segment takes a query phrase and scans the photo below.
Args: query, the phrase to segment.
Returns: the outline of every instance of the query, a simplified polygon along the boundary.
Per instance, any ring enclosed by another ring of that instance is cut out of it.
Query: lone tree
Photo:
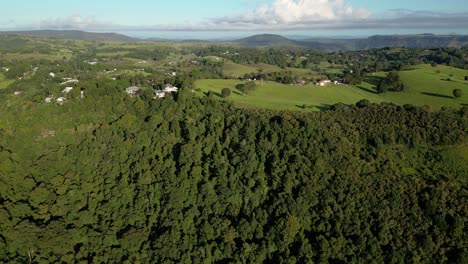
[[[229,88],[225,88],[223,89],[222,90],[222,94],[224,98],[226,98],[230,96],[231,94],[231,90]]]
[[[255,82],[254,81],[250,81],[244,84],[240,84],[236,86],[237,89],[246,94],[250,92],[255,90],[257,86]]]
[[[468,76],[465,76],[464,79],[466,81],[468,81]]]
[[[356,104],[357,107],[362,108],[368,107],[371,103],[370,101],[366,99],[363,99],[358,102]]]
[[[454,91],[453,89],[453,95],[455,98],[459,98],[463,96],[463,91],[459,89],[455,89]]]

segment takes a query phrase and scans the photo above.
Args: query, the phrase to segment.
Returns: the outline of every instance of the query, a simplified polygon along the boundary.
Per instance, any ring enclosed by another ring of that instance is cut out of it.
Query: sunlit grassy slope
[[[220,93],[223,88],[230,88],[234,93],[227,99],[233,101],[240,106],[282,110],[297,110],[301,111],[320,110],[339,102],[352,104],[362,99],[367,99],[373,102],[392,102],[398,104],[428,105],[435,110],[443,106],[458,108],[468,104],[468,83],[464,81],[464,76],[468,75],[468,71],[442,66],[435,68],[428,65],[419,65],[408,71],[400,72],[401,78],[408,86],[410,90],[403,92],[390,92],[378,95],[375,91],[375,85],[365,82],[357,86],[349,86],[341,85],[325,87],[319,87],[314,85],[300,86],[285,85],[273,82],[257,82],[259,86],[255,92],[245,95],[236,89],[236,85],[243,82],[231,80],[201,80],[196,82],[196,88],[200,89],[199,95],[212,91],[221,99]],[[462,98],[455,99],[452,95],[453,89],[461,89],[465,92]],[[450,74],[454,74],[451,81],[446,80]],[[384,76],[386,73],[377,73],[375,77]],[[436,74],[436,69],[440,69],[440,74]],[[304,104],[307,108],[303,109]]]
[[[4,74],[0,73],[0,89],[3,89],[7,87],[12,83],[15,81],[13,80],[9,80],[5,78]]]

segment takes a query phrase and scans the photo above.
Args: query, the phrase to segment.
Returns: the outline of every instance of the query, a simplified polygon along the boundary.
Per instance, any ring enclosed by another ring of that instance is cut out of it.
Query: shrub
[[[455,98],[459,98],[463,96],[463,91],[459,89],[455,89],[454,91],[453,89],[453,95]]]
[[[229,88],[225,88],[223,89],[222,90],[222,94],[224,98],[226,98],[230,96],[231,94],[231,90]]]

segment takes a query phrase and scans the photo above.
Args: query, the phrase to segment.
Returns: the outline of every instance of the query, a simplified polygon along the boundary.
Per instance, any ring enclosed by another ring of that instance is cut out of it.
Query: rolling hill
[[[252,36],[245,38],[228,42],[228,44],[235,44],[243,46],[252,47],[289,46],[312,48],[322,51],[336,51],[341,50],[350,51],[389,47],[422,47],[426,48],[435,47],[462,47],[468,45],[468,36],[462,35],[434,35],[430,34],[410,35],[386,35],[372,36],[368,38],[343,39],[337,38],[312,38],[297,40],[291,39],[280,35],[270,34],[261,34]],[[100,41],[111,41],[134,42],[142,41],[169,42],[227,43],[223,41],[193,40],[173,40],[157,38],[139,39],[116,33],[97,33],[74,30],[35,30],[33,31],[6,31],[0,32],[0,35],[8,35],[25,36],[46,38],[63,39]]]
[[[314,48],[323,51],[329,51],[346,50],[350,51],[355,50],[364,50],[376,48],[391,47],[462,47],[468,45],[468,36],[454,35],[434,35],[430,34],[414,35],[399,35],[377,36],[372,36],[368,38],[348,39],[316,38],[312,38],[300,40],[294,40],[278,35],[264,34],[262,35],[257,35],[234,41],[233,42],[237,44],[250,47],[271,46],[299,46],[309,48]]]
[[[446,66],[439,65],[440,75],[436,74],[432,65],[416,65],[413,69],[400,72],[401,79],[408,87],[408,91],[400,92],[390,92],[382,94],[378,94],[375,89],[375,84],[371,84],[370,78],[366,79],[362,84],[353,86],[343,85],[333,85],[326,87],[321,87],[311,84],[303,86],[295,86],[273,82],[259,81],[257,90],[247,95],[242,94],[236,86],[244,82],[236,80],[199,80],[195,82],[198,95],[202,96],[211,91],[220,99],[224,99],[221,94],[223,88],[230,88],[234,93],[227,99],[242,107],[279,110],[316,111],[327,109],[332,105],[341,102],[347,104],[353,104],[362,99],[366,99],[374,103],[386,102],[401,105],[409,104],[419,106],[428,106],[435,111],[443,107],[450,107],[457,109],[468,104],[467,83],[462,79],[468,74],[467,70],[458,69]],[[454,89],[460,89],[466,92],[461,98],[455,99],[452,93]],[[379,71],[375,77],[380,78],[387,74]],[[450,74],[454,76],[451,82],[446,80]],[[302,107],[306,105],[306,110]]]
[[[292,40],[280,35],[268,34],[263,34],[259,35],[256,35],[234,41],[234,43],[240,44],[240,45],[253,47],[270,46],[303,46],[301,42],[300,41]]]
[[[45,38],[64,39],[82,40],[101,41],[115,41],[130,42],[139,41],[141,40],[120,34],[114,33],[95,33],[76,30],[35,30],[33,31],[8,31],[0,32],[0,35],[10,35],[25,36]]]

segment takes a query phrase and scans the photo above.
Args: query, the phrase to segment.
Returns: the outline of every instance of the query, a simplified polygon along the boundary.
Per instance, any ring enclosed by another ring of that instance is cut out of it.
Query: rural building
[[[68,93],[70,92],[75,88],[71,87],[66,87],[63,91],[62,89],[62,93]]]
[[[154,97],[155,99],[160,98],[164,98],[166,96],[166,92],[159,90],[155,90],[155,97]]]
[[[41,132],[42,137],[55,137],[56,135],[56,131],[54,130],[45,130]]]
[[[178,92],[178,88],[174,86],[171,84],[167,84],[164,89],[164,92],[168,92],[166,93],[173,92]]]
[[[160,98],[165,98],[167,94],[169,94],[173,92],[178,92],[179,88],[174,86],[171,84],[167,84],[163,90],[155,90],[155,99]]]
[[[324,87],[322,86],[327,86],[332,84],[332,81],[330,80],[323,80],[322,82],[321,80],[318,84],[318,85]]]
[[[56,74],[54,72],[50,72],[49,75],[54,78],[55,78]]]
[[[45,103],[51,103],[53,99],[54,98],[50,96],[46,98],[45,99]]]
[[[58,103],[56,104],[63,105],[65,103],[66,99],[65,97],[59,97],[60,98],[57,98],[56,102]]]
[[[131,86],[126,89],[126,93],[132,96],[137,96],[141,94],[141,88],[136,86]]]
[[[300,80],[294,83],[296,84],[294,85],[303,86],[306,84],[306,81],[302,80]]]
[[[79,81],[80,80],[69,78],[64,78],[65,82],[59,84],[62,85],[63,85],[71,83],[78,83]]]
[[[22,91],[16,91],[15,90],[14,95],[21,95],[22,93]]]

